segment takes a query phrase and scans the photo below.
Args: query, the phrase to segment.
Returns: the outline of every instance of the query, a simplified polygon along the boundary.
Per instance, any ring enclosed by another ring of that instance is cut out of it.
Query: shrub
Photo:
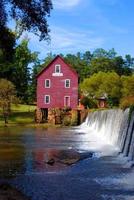
[[[78,121],[78,115],[76,110],[72,110],[71,115],[71,124],[72,126],[76,126]]]
[[[66,107],[63,108],[63,112],[66,112],[71,111],[71,107],[66,106]]]
[[[119,99],[118,98],[108,97],[107,102],[109,107],[111,107],[111,108],[115,106],[119,106]]]
[[[81,104],[84,105],[85,108],[97,108],[97,101],[94,99],[87,97],[83,97],[80,101]]]
[[[71,120],[70,116],[66,115],[65,115],[63,119],[63,125],[66,126],[70,126],[71,124]]]

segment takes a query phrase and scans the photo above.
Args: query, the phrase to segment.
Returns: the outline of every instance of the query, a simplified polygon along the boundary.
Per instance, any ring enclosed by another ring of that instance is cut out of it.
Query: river
[[[118,149],[102,140],[98,137],[95,137],[93,133],[86,133],[83,128],[78,127],[70,128],[45,129],[41,128],[25,128],[21,127],[15,128],[0,128],[0,183],[7,183],[15,187],[33,200],[109,200],[134,200],[134,177],[133,168],[130,168],[125,159],[118,155]]]

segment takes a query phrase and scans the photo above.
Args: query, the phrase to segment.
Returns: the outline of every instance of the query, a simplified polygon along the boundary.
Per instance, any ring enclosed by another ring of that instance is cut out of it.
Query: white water
[[[129,158],[129,160],[133,160],[134,158],[134,112],[132,115],[131,120],[129,120],[129,110],[124,111],[120,109],[113,109],[115,110],[110,110],[98,111],[91,113],[89,113],[85,121],[80,127],[79,131],[81,131],[85,132],[85,135],[81,136],[84,138],[82,138],[83,140],[87,139],[89,141],[90,145],[89,144],[89,149],[98,151],[99,152],[106,155],[111,154],[111,152],[118,152],[116,151],[123,153],[123,155]]]

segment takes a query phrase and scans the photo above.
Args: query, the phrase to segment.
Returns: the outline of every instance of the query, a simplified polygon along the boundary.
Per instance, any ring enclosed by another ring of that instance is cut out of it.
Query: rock
[[[59,161],[61,163],[66,165],[70,165],[74,164],[79,161],[79,158],[65,158],[67,159],[63,159]]]
[[[54,165],[55,161],[53,158],[49,160],[46,162],[46,163],[50,165]]]
[[[58,158],[59,158],[59,162],[66,165],[70,165],[74,164],[80,160],[80,155],[77,151],[73,150],[63,150],[65,151],[61,151]]]

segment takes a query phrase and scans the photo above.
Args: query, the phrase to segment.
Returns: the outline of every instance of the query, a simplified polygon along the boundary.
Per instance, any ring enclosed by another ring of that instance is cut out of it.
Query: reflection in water
[[[23,147],[22,142],[20,135],[16,133],[12,130],[10,130],[7,128],[0,130],[0,177],[3,177],[1,178],[16,176],[16,174],[21,173],[24,171],[24,167],[25,151],[24,145]]]
[[[75,134],[74,130],[60,129],[52,129],[48,130],[39,128],[35,129],[12,128],[12,129],[4,128],[0,130],[0,177],[5,178],[17,176],[19,174],[40,173],[38,172],[53,171],[60,170],[66,167],[66,165],[72,164],[76,162],[80,159],[80,155],[75,149],[79,146],[81,142],[79,136]],[[50,162],[52,159],[53,163],[51,165]]]

